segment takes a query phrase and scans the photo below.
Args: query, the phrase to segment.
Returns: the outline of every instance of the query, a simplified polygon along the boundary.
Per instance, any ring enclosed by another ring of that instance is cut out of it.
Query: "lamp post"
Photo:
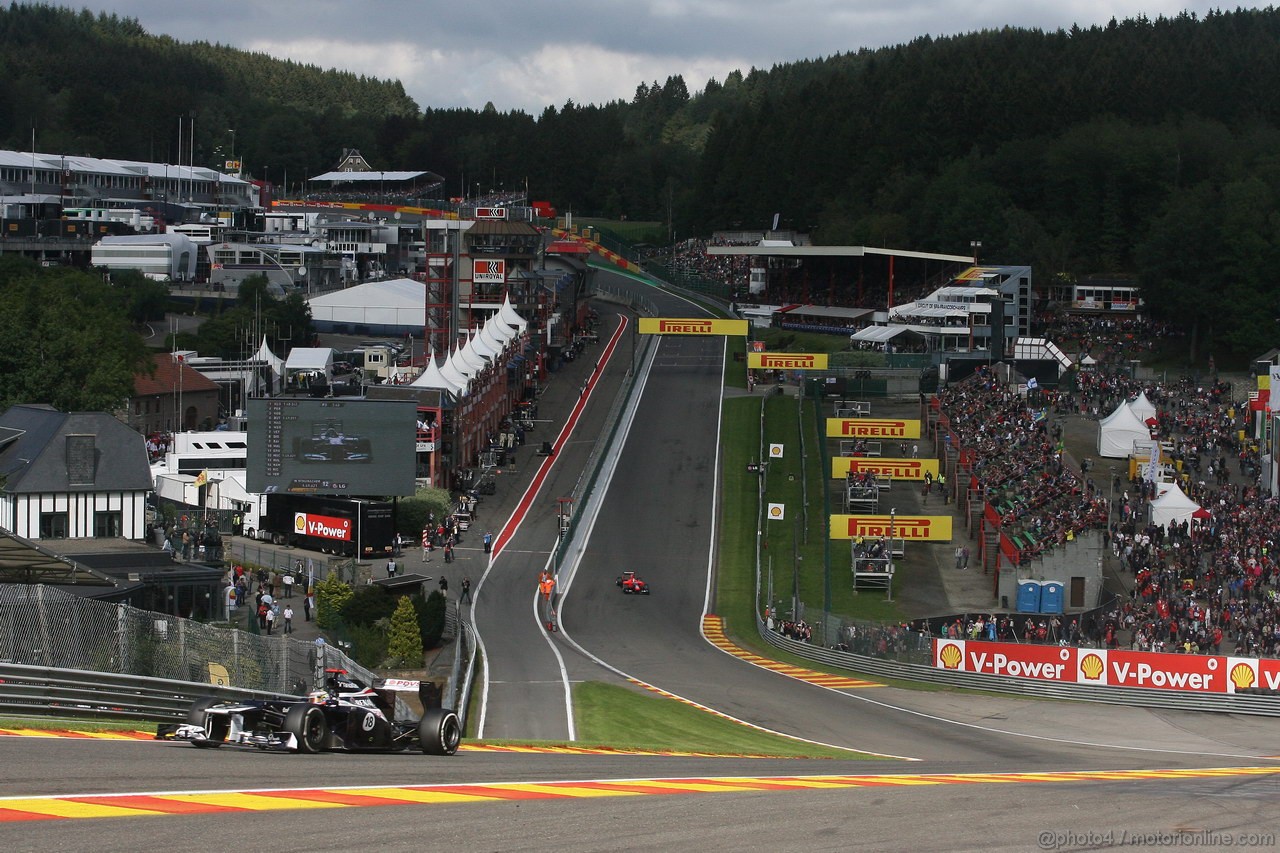
[[[231,137],[230,159],[236,163],[235,170],[235,174],[238,178],[242,172],[236,154],[236,129],[227,129]]]
[[[979,251],[982,246],[982,242],[979,240],[971,240],[970,243],[971,251],[973,259],[973,264],[976,266],[979,262]]]
[[[892,587],[894,571],[894,541],[896,533],[896,508],[890,508],[890,515],[889,541],[888,552],[888,570],[887,601],[892,601]]]

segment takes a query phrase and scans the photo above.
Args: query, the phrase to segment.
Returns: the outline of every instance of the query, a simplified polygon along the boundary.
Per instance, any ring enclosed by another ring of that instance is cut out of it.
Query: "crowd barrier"
[[[1105,683],[1045,679],[1006,674],[1012,670],[1006,665],[1000,674],[995,674],[993,661],[975,669],[917,664],[856,654],[794,640],[770,629],[763,620],[757,619],[757,631],[764,641],[775,648],[808,660],[866,675],[1046,699],[1062,699],[1154,708],[1244,714],[1280,717],[1280,695],[1265,689],[1253,688],[1231,692],[1221,691],[1172,689],[1166,681],[1161,687],[1115,686]],[[1058,654],[1064,647],[993,643],[983,645],[997,646],[1006,657],[1022,650],[1037,649],[1033,654]],[[1137,660],[1126,661],[1130,666],[1126,684],[1137,680]],[[978,646],[975,641],[934,640],[935,644]],[[1234,665],[1240,661],[1280,666],[1280,661],[1249,659],[1231,659]],[[1106,650],[1067,648],[1081,657]],[[1165,655],[1161,658],[1203,658],[1208,656]],[[1147,681],[1154,684],[1154,678],[1148,674]]]

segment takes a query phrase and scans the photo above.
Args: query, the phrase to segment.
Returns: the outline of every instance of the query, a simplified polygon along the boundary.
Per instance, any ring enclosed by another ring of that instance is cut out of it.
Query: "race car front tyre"
[[[323,750],[328,737],[329,729],[324,712],[318,705],[298,704],[289,709],[284,721],[284,731],[294,735],[299,753],[313,754]]]
[[[223,715],[206,713],[207,709],[220,703],[217,699],[206,697],[194,701],[188,711],[187,720],[189,724],[201,726],[205,729],[205,740],[191,740],[192,744],[200,748],[218,748],[224,743],[229,730],[229,720]]]
[[[457,752],[461,737],[461,728],[459,719],[453,711],[442,709],[427,709],[418,725],[418,733],[421,750],[426,754],[444,756],[453,755]]]

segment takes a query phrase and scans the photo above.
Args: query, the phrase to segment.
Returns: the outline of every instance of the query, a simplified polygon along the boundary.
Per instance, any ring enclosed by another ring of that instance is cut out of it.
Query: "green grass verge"
[[[673,700],[642,694],[633,689],[596,682],[585,682],[574,685],[573,692],[578,739],[573,745],[606,744],[612,748],[698,752],[728,755],[764,755],[784,757],[862,759],[877,757],[847,750],[811,744],[759,731]]]
[[[823,453],[825,419],[811,401],[783,395],[727,398],[722,423],[723,470],[721,535],[718,564],[717,609],[739,641],[754,634],[755,584],[754,577],[758,475],[746,471],[747,464],[759,461],[760,408],[763,401],[765,444],[783,444],[783,457],[769,462],[764,481],[764,503],[784,503],[787,512],[784,521],[765,521],[761,533],[761,609],[767,599],[770,571],[773,579],[773,601],[779,612],[789,615],[793,590],[798,585],[799,598],[805,605],[804,618],[811,623],[821,620],[829,599],[830,612],[853,618],[886,622],[903,619],[899,606],[878,592],[853,593],[844,541],[828,539],[828,462]],[[802,454],[800,430],[805,432]]]

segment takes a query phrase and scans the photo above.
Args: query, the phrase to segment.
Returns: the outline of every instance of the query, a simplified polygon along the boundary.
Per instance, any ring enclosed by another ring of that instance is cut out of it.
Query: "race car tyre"
[[[206,697],[194,701],[188,711],[187,723],[202,726],[205,731],[205,739],[190,741],[193,745],[199,748],[218,748],[225,742],[229,729],[229,720],[223,715],[206,714],[206,709],[220,703],[217,699]]]
[[[298,704],[289,709],[284,721],[284,730],[294,735],[299,753],[313,754],[323,750],[328,737],[329,727],[323,710],[316,705]]]
[[[193,725],[203,725],[206,717],[205,711],[210,707],[219,704],[219,700],[211,697],[203,697],[193,701],[187,713],[186,722]]]
[[[457,715],[452,711],[441,709],[428,709],[418,723],[418,733],[420,746],[424,754],[444,756],[453,755],[457,752],[461,737],[461,727]]]

